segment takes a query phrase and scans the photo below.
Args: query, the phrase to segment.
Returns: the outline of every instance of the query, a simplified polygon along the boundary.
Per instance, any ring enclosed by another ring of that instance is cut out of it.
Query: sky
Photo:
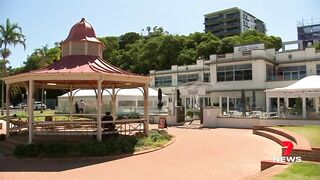
[[[303,19],[315,19],[320,18],[320,0],[205,0],[112,0],[30,0],[26,1],[22,0],[0,0],[0,24],[4,25],[8,17],[12,23],[18,23],[26,37],[26,44],[27,48],[24,52],[23,46],[9,47],[13,54],[9,58],[11,66],[16,67],[22,66],[27,57],[36,49],[48,44],[52,48],[55,42],[59,42],[65,39],[68,35],[70,28],[83,17],[93,26],[98,37],[105,36],[119,36],[127,32],[147,33],[141,29],[148,27],[161,26],[167,31],[172,34],[187,35],[194,32],[203,32],[204,28],[204,14],[213,12],[233,7],[238,7],[246,11],[264,21],[266,25],[268,35],[280,36],[283,41],[297,40],[297,22]]]

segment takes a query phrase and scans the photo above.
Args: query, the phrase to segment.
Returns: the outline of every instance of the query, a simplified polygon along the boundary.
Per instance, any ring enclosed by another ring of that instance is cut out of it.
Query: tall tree
[[[35,49],[33,53],[29,56],[27,57],[27,61],[23,62],[25,66],[21,69],[19,70],[25,72],[35,70],[46,67],[56,61],[60,60],[61,54],[61,49],[59,45],[57,43],[54,48],[49,48],[47,44],[44,46],[42,46],[42,48]]]
[[[4,46],[3,51],[7,53],[8,45],[12,45],[15,46],[20,44],[23,45],[24,49],[26,48],[25,40],[25,36],[22,34],[22,30],[20,26],[16,23],[11,24],[9,19],[7,19],[5,25],[0,25],[0,47]],[[11,54],[5,53],[7,56],[3,56],[4,65],[3,66],[3,77],[7,76],[6,75],[6,66],[8,57]],[[4,102],[4,83],[2,80],[2,88],[1,107],[1,113],[3,116]]]

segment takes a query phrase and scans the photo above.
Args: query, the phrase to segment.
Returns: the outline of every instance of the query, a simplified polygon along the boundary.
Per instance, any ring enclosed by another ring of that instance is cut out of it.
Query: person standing
[[[78,101],[76,101],[75,106],[75,111],[77,115],[79,112],[79,106]]]
[[[82,114],[84,113],[84,110],[85,104],[83,100],[81,100],[79,106],[78,104],[79,109],[79,113]]]

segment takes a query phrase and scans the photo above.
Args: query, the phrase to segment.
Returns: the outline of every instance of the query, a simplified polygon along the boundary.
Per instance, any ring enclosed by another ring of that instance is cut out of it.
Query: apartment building
[[[209,32],[213,33],[217,37],[221,38],[229,36],[238,35],[243,32],[250,29],[253,29],[258,31],[264,33],[266,32],[266,28],[264,22],[251,14],[243,10],[236,7],[231,8],[227,9],[224,10],[211,13],[204,15],[205,19],[204,17],[205,32]]]
[[[320,43],[320,19],[316,19],[314,20],[302,21],[299,23],[298,24],[297,29],[299,45],[299,49],[304,49],[307,47],[309,47],[317,43]]]

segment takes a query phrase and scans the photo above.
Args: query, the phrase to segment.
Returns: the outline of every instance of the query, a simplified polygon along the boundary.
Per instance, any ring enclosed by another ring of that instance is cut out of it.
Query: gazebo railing
[[[98,125],[97,121],[86,121],[82,120],[80,121],[49,121],[51,122],[43,121],[39,121],[33,122],[33,130],[34,134],[41,135],[97,135],[97,125]],[[126,135],[132,135],[136,133],[142,133],[144,128],[143,123],[144,125],[144,119],[125,119],[127,120],[105,121],[101,121],[102,127],[102,134],[117,134],[115,133]],[[115,128],[112,130],[108,130],[107,128],[103,128],[103,124],[114,124]]]

